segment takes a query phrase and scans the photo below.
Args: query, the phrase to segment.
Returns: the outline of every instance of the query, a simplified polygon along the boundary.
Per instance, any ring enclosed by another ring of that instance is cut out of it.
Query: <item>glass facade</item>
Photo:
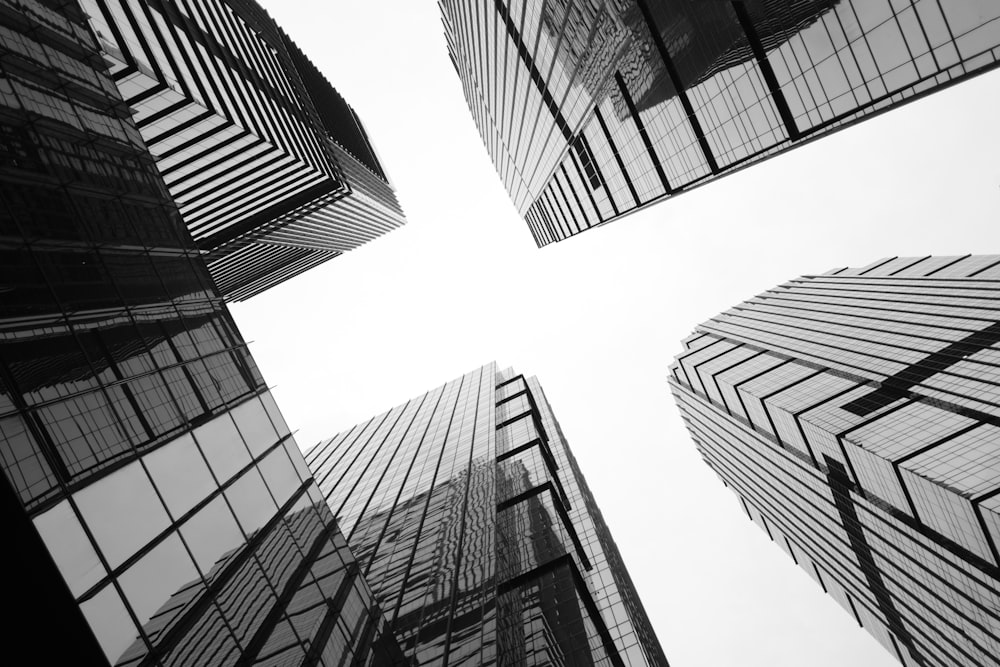
[[[737,495],[746,513],[860,623],[905,665],[997,665],[1000,654],[1000,295],[1000,256],[886,258],[861,269],[841,269],[793,280],[745,302],[698,327],[671,368],[670,384],[683,418],[704,460]]]
[[[43,664],[192,665],[267,664],[393,664],[401,655],[341,533],[260,375],[113,82],[82,10],[75,5],[22,0],[0,7],[0,461],[0,491],[8,582],[5,640],[9,654]]]
[[[692,0],[499,0],[484,4],[460,0],[439,0],[449,51],[470,110],[499,175],[539,247],[563,239],[971,75],[995,67],[1000,56],[1000,5],[993,0],[731,0],[711,2]]]
[[[666,660],[619,553],[537,380],[489,364],[322,442],[305,456],[410,664],[418,665],[667,665]]]
[[[168,0],[152,3],[123,0],[81,0],[116,85],[124,98],[189,231],[202,251],[206,251],[209,270],[227,300],[242,300],[402,225],[406,219],[358,116],[263,9],[252,0]]]

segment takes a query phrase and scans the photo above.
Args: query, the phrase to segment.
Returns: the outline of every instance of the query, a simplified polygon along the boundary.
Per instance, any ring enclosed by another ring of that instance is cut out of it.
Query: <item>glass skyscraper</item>
[[[501,179],[539,246],[556,242],[954,82],[996,66],[1000,53],[1000,3],[990,0],[504,0],[482,4],[463,0],[439,0],[449,51],[470,111]]]
[[[401,655],[342,535],[259,373],[110,76],[84,12],[75,4],[21,0],[0,5],[0,461],[5,575],[4,656],[24,664],[125,665],[342,664],[393,664]]]
[[[537,380],[490,363],[318,444],[305,456],[410,664],[431,665],[667,665],[666,660],[613,540]]]
[[[189,231],[205,255],[210,272],[226,300],[243,300],[404,224],[403,214],[381,163],[359,117],[301,51],[254,0],[167,0],[137,3],[126,0],[81,0],[115,83],[124,98]]]
[[[704,460],[739,498],[745,512],[863,626],[906,665],[1000,665],[1000,307],[1000,256],[889,258],[860,269],[841,269],[790,281],[745,302],[698,326],[671,368],[669,382],[683,418]]]

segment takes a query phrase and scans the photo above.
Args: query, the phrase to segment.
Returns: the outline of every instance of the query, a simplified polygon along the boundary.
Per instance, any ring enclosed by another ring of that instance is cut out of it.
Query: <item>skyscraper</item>
[[[892,1],[888,0],[740,0],[709,2],[690,0],[523,0],[498,0],[484,5],[463,0],[439,0],[450,55],[474,120],[503,183],[539,246],[556,242],[967,77],[996,66],[1000,47],[1000,6],[993,0]]]
[[[405,222],[392,186],[359,117],[294,43],[254,0],[167,0],[142,4],[119,0],[81,0],[112,75],[198,248],[206,252],[209,269],[226,300],[242,300],[392,230]]]
[[[24,664],[129,665],[338,664],[339,657],[363,654],[386,666],[400,654],[334,520],[172,202],[125,105],[112,82],[83,12],[76,4],[22,1],[0,7],[0,467],[5,576],[4,657]]]
[[[745,512],[863,626],[906,665],[1000,665],[1000,316],[1000,256],[889,258],[860,269],[843,269],[792,279],[698,326],[670,371],[669,383],[686,424],[705,461],[739,498]]]
[[[306,458],[410,664],[591,665],[667,665],[624,564],[537,380],[491,363],[316,445]]]

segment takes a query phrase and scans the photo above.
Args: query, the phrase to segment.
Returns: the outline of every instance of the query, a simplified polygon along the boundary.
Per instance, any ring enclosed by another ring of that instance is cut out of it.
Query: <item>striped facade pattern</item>
[[[400,226],[406,221],[377,159],[363,165],[343,145],[369,146],[355,114],[343,127],[332,127],[316,100],[340,97],[266,13],[253,0],[83,0],[84,5],[115,80],[187,226],[202,250],[221,291],[230,301],[243,299]]]
[[[667,665],[616,547],[536,380],[489,364],[318,444],[305,457],[341,526],[365,576],[411,664],[450,664]]]
[[[861,269],[848,268],[800,278],[776,287],[700,325],[671,369],[669,382],[680,412],[704,460],[739,498],[746,513],[862,625],[905,665],[1000,665],[1000,305],[1000,256],[886,258]]]
[[[661,0],[439,0],[450,55],[474,121],[502,181],[539,247],[564,239],[962,79],[995,67],[1000,59],[1000,6],[992,0],[729,0],[722,2]]]

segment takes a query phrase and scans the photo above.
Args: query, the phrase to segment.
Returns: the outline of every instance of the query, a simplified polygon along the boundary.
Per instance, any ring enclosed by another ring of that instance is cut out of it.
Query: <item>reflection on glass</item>
[[[299,478],[284,448],[279,447],[257,465],[278,505],[282,505],[300,485]]]
[[[54,507],[34,519],[34,524],[73,594],[78,596],[97,583],[105,575],[105,570],[72,509],[68,500],[64,500]]]
[[[219,483],[223,484],[233,477],[236,473],[250,463],[251,458],[229,413],[222,415],[203,425],[194,431],[194,435]]]
[[[150,453],[144,459],[151,476],[172,515],[176,520],[211,493],[216,487],[214,480],[191,435],[185,435]]]
[[[244,537],[224,498],[220,496],[212,501],[181,526],[180,532],[192,553],[199,569],[208,581],[215,577],[218,563],[234,549],[244,543]]]
[[[509,195],[540,246],[555,242],[674,194],[967,77],[996,67],[1000,58],[1000,5],[994,0],[952,0],[905,2],[886,0],[732,1],[652,0],[603,3],[531,0],[521,3],[498,1],[487,11],[474,11],[468,0],[440,2],[450,53],[478,127]]]
[[[291,432],[290,431],[270,392],[266,392],[260,395],[260,399],[267,413],[277,430],[279,437],[283,437]]]
[[[306,463],[305,459],[294,438],[290,437],[285,443],[285,449],[298,474],[300,481],[305,481],[313,476],[311,471]]]
[[[81,604],[81,609],[109,661],[113,665],[139,634],[114,586],[108,585],[95,596]]]
[[[135,462],[107,476],[99,483],[88,486],[76,493],[74,497],[82,515],[110,566],[114,569],[170,524],[169,518],[145,472],[139,463]]]
[[[176,616],[182,612],[187,604],[200,594],[204,586],[180,539],[175,533],[164,540],[121,575],[119,579],[124,594],[140,623],[154,642],[156,635],[166,631]],[[183,591],[184,596],[177,596],[178,591]]]
[[[277,435],[264,407],[258,399],[254,398],[236,407],[231,413],[240,432],[243,436],[253,457],[260,455],[276,442]]]
[[[7,477],[26,504],[40,498],[52,490],[57,482],[40,449],[27,429],[23,419],[15,414],[12,418],[0,420],[0,462]]]
[[[275,513],[277,508],[268,491],[259,472],[256,468],[252,468],[225,491],[225,496],[229,499],[236,517],[244,531],[248,536],[252,535],[268,521]]]

